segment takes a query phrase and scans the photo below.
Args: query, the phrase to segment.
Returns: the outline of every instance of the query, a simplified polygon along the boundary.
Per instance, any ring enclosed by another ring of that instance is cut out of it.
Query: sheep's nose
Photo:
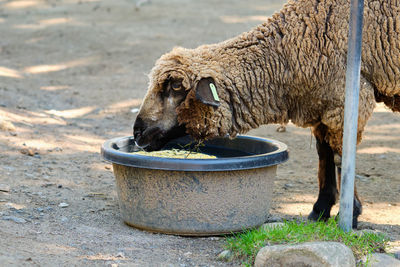
[[[136,118],[133,128],[133,131],[134,139],[137,140],[141,137],[143,132],[146,128],[146,126],[143,120],[139,117]]]

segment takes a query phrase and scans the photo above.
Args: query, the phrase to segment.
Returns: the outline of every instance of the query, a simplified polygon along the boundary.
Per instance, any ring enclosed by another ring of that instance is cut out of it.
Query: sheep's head
[[[226,110],[227,106],[223,98],[219,97],[217,90],[221,86],[219,74],[221,70],[217,69],[219,64],[211,64],[203,57],[208,53],[197,53],[193,50],[177,48],[160,58],[149,75],[150,81],[148,90],[134,125],[134,137],[137,144],[148,151],[161,149],[169,140],[188,134],[197,139],[205,139],[227,135],[229,126],[222,123],[222,110]],[[203,48],[208,51],[207,47]]]

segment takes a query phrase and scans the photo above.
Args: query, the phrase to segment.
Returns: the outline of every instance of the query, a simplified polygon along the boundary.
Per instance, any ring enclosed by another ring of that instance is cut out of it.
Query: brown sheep
[[[137,144],[148,150],[158,150],[172,138],[188,134],[200,140],[229,135],[232,139],[238,134],[244,133],[263,124],[276,123],[283,124],[290,121],[301,127],[311,127],[316,140],[319,159],[319,196],[308,218],[316,220],[320,215],[324,219],[329,218],[331,208],[336,202],[338,193],[334,162],[342,152],[342,140],[347,39],[349,18],[349,0],[298,0],[288,2],[281,11],[276,13],[263,24],[236,37],[217,44],[204,45],[194,49],[176,48],[161,57],[156,63],[149,76],[150,80],[148,91],[134,125],[134,134]],[[377,102],[383,102],[394,111],[400,111],[400,1],[396,0],[365,1],[358,130],[358,142],[360,142],[363,130]],[[361,204],[355,190],[355,199],[353,217],[353,227],[357,227],[357,218],[361,212]],[[219,99],[213,96],[210,86],[215,86]],[[340,168],[338,168],[338,182],[340,185]]]

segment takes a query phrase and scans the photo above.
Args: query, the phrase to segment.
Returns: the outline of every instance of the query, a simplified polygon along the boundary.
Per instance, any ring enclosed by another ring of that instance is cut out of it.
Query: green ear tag
[[[215,85],[212,83],[209,84],[209,85],[213,96],[215,101],[218,101],[219,103],[219,99]]]

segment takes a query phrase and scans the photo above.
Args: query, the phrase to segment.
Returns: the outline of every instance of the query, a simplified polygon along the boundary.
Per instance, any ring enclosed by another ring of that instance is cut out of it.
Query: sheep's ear
[[[214,107],[219,107],[220,105],[220,101],[218,95],[218,90],[214,81],[213,78],[202,78],[198,83],[196,89],[196,99],[204,104],[213,106]]]

